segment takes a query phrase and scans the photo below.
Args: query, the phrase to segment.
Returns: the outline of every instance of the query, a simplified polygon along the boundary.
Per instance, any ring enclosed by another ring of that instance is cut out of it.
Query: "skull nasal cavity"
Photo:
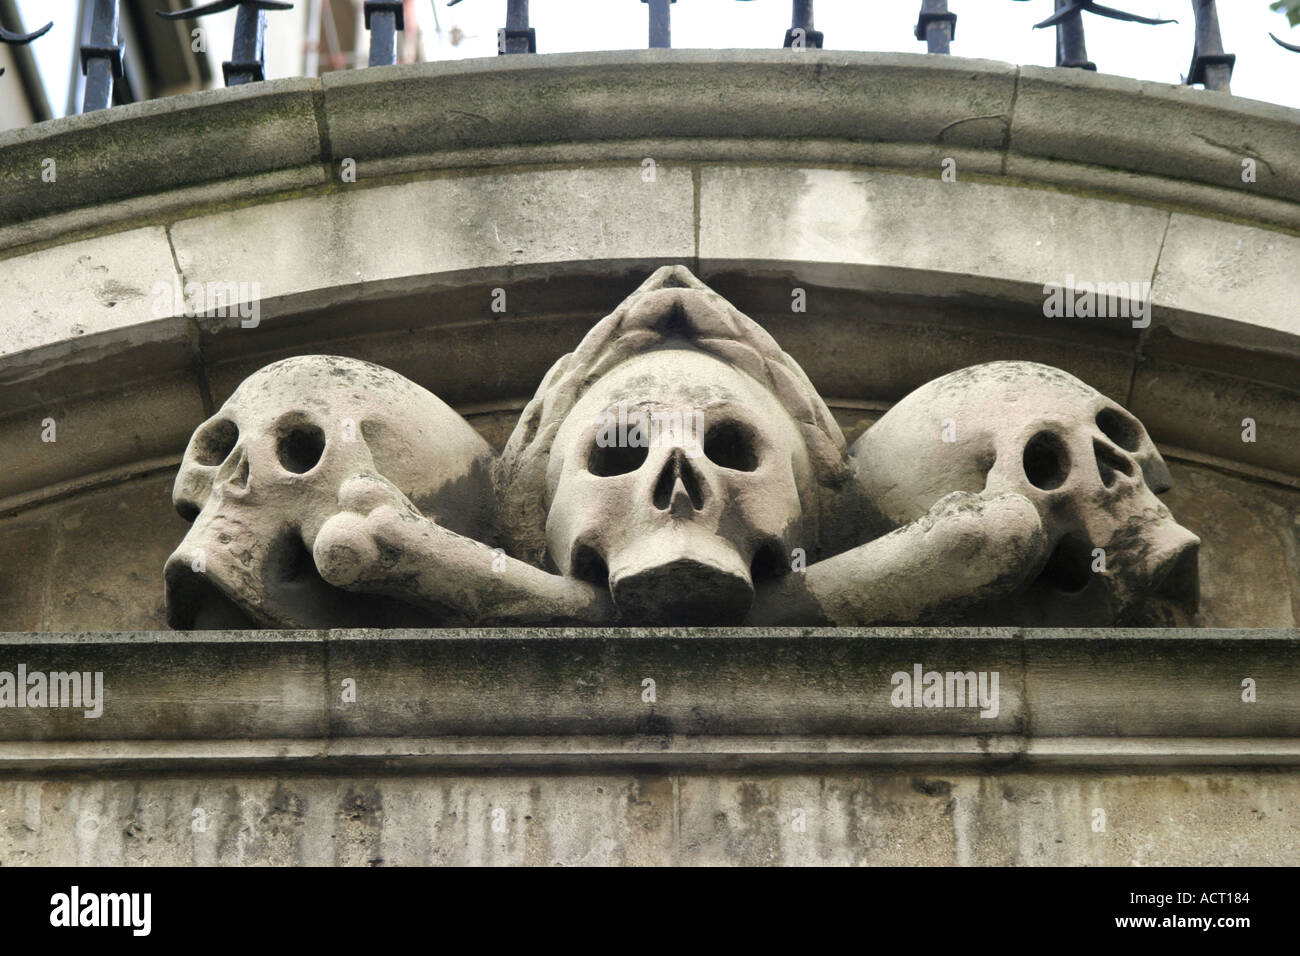
[[[1099,441],[1094,440],[1093,446],[1099,475],[1104,485],[1109,488],[1116,483],[1118,473],[1132,478],[1134,472],[1133,465],[1127,457],[1117,453],[1113,450]]]
[[[229,456],[217,473],[215,484],[235,489],[247,489],[249,481],[249,468],[248,455],[241,449],[238,454]]]
[[[1062,439],[1052,432],[1042,431],[1034,435],[1025,446],[1023,457],[1023,466],[1026,477],[1033,486],[1043,490],[1050,490],[1058,488],[1064,483],[1069,473],[1070,464],[1068,451]]]
[[[277,444],[277,455],[281,464],[287,471],[300,474],[310,471],[321,459],[325,446],[325,435],[319,427],[309,424],[296,424],[280,435]]]
[[[679,480],[685,492],[691,508],[697,511],[703,507],[703,494],[698,475],[681,448],[676,448],[665,464],[656,482],[652,498],[657,509],[666,510],[673,504],[673,496]]]

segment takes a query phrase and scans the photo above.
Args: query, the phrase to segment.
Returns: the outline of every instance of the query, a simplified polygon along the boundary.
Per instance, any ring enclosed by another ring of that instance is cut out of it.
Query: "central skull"
[[[549,555],[563,573],[608,586],[622,617],[633,624],[718,623],[742,619],[753,599],[755,576],[785,571],[790,545],[799,532],[803,510],[799,490],[809,480],[810,464],[798,426],[767,388],[726,362],[690,348],[665,348],[632,357],[602,375],[576,403],[557,432],[547,469],[548,510],[545,530]]]

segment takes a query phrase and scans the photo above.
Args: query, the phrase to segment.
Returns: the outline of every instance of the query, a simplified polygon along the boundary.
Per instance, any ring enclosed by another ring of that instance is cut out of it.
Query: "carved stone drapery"
[[[1195,607],[1197,538],[1175,521],[1156,495],[1169,486],[1168,469],[1138,420],[1088,386],[1058,369],[1027,362],[995,362],[950,373],[905,397],[850,447],[809,378],[770,335],[679,265],[658,270],[549,371],[499,458],[464,420],[436,397],[395,373],[359,360],[307,355],[274,363],[250,377],[192,437],[175,484],[174,503],[195,524],[165,566],[171,626],[195,628],[251,623],[277,627],[488,624],[1108,624],[1159,619],[1168,604]]]

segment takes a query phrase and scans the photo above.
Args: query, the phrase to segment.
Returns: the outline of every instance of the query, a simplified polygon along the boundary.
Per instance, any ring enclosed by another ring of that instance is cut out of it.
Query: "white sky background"
[[[1178,18],[1179,24],[1148,26],[1084,15],[1089,57],[1101,72],[1176,84],[1189,67],[1194,36],[1191,0],[1103,0],[1108,5],[1146,16]],[[1291,31],[1285,17],[1268,9],[1268,0],[1219,0],[1218,6],[1225,50],[1239,57],[1232,81],[1234,95],[1300,108],[1300,55],[1278,48],[1268,37],[1270,31],[1289,42],[1300,43],[1300,28]],[[953,55],[1050,66],[1055,62],[1055,29],[1031,30],[1031,26],[1052,14],[1053,0],[950,0],[949,8],[959,16]],[[531,0],[530,11],[540,53],[646,48],[648,32],[647,5],[637,0]],[[777,48],[790,24],[791,0],[680,0],[672,7],[672,40],[674,48]],[[826,35],[826,49],[924,53],[925,46],[912,36],[921,0],[815,0],[815,26]],[[506,0],[465,0],[449,9],[445,0],[419,0],[416,9],[424,36],[426,60],[496,56],[496,30],[504,24]],[[54,31],[32,44],[45,77],[56,116],[64,112],[76,6],[75,0],[20,0],[26,30],[55,19]],[[268,13],[267,77],[301,75],[300,32],[276,31],[276,23],[294,19],[295,13]],[[228,57],[236,12],[232,11],[204,18],[213,42],[215,74],[220,84],[220,61]],[[464,35],[455,46],[450,38],[454,27]],[[434,32],[434,2],[441,33]],[[296,7],[305,9],[308,0],[298,0]]]

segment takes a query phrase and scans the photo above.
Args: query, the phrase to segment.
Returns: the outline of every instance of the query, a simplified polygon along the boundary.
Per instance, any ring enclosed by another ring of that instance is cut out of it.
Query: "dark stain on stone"
[[[950,796],[952,789],[951,782],[940,780],[924,780],[916,777],[912,781],[912,788],[917,792],[930,796]]]

